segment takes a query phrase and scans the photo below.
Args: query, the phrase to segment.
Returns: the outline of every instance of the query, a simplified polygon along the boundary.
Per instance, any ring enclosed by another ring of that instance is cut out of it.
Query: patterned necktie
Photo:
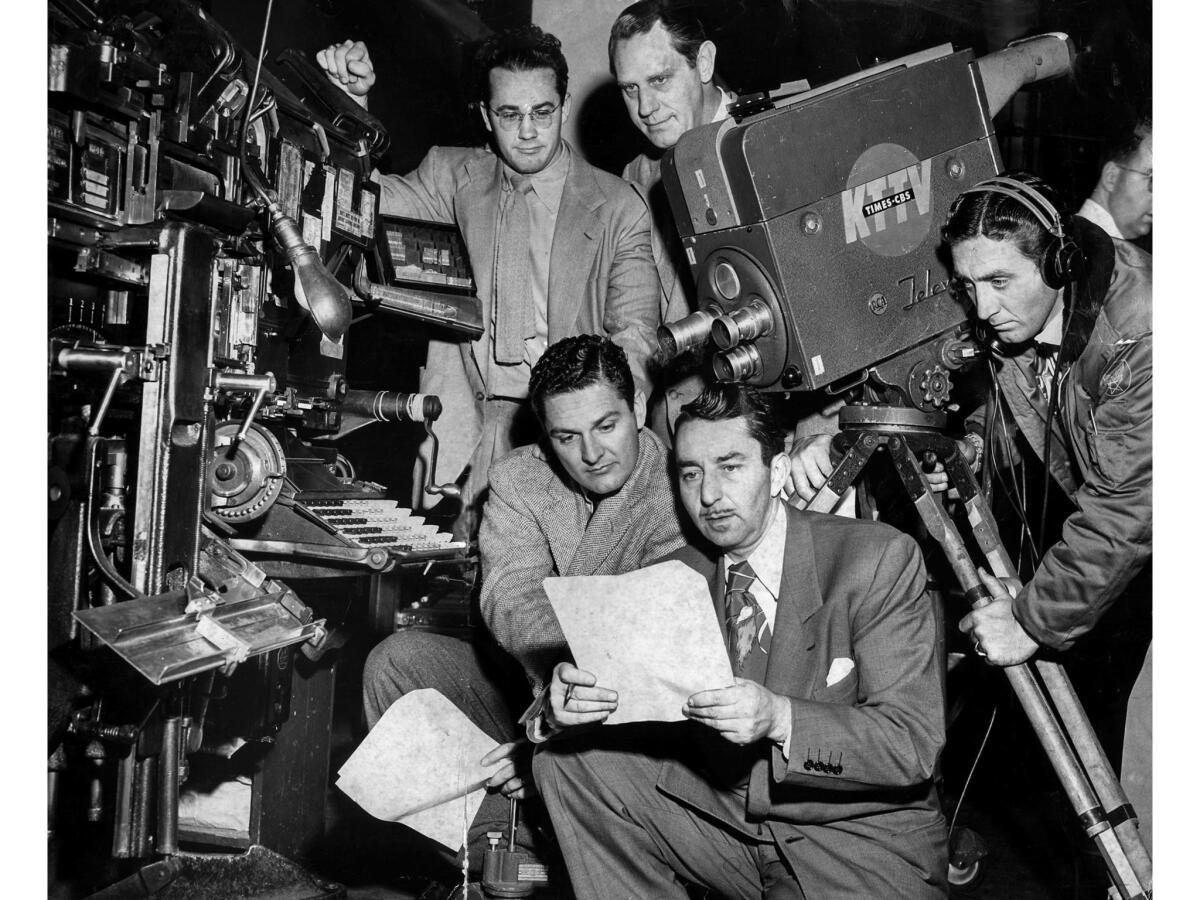
[[[494,259],[495,271],[493,298],[496,320],[493,353],[497,362],[507,364],[521,363],[525,358],[525,339],[535,334],[533,303],[530,287],[530,220],[527,195],[533,188],[531,178],[523,175],[512,175],[511,190],[504,190],[498,219]]]
[[[764,654],[769,651],[770,639],[770,629],[766,626],[765,615],[750,590],[757,577],[748,562],[742,561],[729,566],[725,599],[727,648],[734,675],[742,678],[748,660],[757,647]]]
[[[1057,365],[1059,345],[1039,342],[1035,346],[1036,353],[1035,362],[1035,373],[1038,390],[1043,400],[1049,402],[1050,394],[1053,378]]]

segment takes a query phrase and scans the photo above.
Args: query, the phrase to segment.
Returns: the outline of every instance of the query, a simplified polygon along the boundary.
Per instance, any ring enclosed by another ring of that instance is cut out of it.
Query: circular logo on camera
[[[846,245],[860,242],[877,254],[890,257],[902,256],[912,251],[924,241],[931,227],[931,189],[932,159],[920,160],[904,146],[883,142],[869,148],[859,156],[852,169],[841,198]]]

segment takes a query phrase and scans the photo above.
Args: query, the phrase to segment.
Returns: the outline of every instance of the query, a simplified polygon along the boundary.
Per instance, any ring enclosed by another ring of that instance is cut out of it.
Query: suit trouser
[[[612,746],[615,735],[593,732],[601,746],[583,743],[591,738],[545,744],[534,756],[534,773],[562,851],[577,900],[687,900],[685,881],[709,887],[724,897],[752,900],[805,900],[803,891],[784,863],[769,831],[757,840],[686,806],[655,789],[664,759]]]
[[[529,687],[518,664],[492,643],[482,638],[472,641],[430,632],[406,630],[390,635],[370,652],[363,673],[363,701],[368,727],[373,728],[383,714],[400,696],[423,687],[438,690],[490,737],[502,744],[523,735],[515,722],[528,702]],[[506,831],[509,817],[509,800],[499,793],[488,792],[467,834],[472,869],[477,869],[487,846],[487,831]],[[525,850],[533,849],[533,832],[523,820],[518,829],[517,844]]]

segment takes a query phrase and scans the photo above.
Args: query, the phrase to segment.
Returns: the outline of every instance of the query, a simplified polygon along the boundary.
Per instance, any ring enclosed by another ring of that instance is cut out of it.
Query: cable
[[[1048,414],[1043,446],[1043,462],[1044,466],[1042,500],[1038,536],[1038,561],[1042,558],[1047,550],[1046,541],[1046,524],[1050,479],[1050,453],[1055,420],[1058,410],[1058,395],[1061,382],[1063,345],[1069,332],[1070,325],[1074,315],[1076,303],[1074,282],[1068,282],[1064,289],[1063,303],[1067,311],[1063,324],[1059,350],[1052,373],[1048,401]]]
[[[962,804],[989,738],[997,716],[997,707],[993,705],[988,724],[961,791],[947,831],[948,835],[953,833]]]
[[[261,68],[264,57],[273,5],[273,0],[268,0],[265,14],[261,40],[251,89],[244,108],[239,138],[239,158],[243,169],[247,169],[246,144],[261,72]]]

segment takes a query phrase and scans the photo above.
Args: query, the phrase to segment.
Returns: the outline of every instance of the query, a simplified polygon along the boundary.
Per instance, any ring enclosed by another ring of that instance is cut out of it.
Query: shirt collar
[[[1078,214],[1103,229],[1111,238],[1124,239],[1109,211],[1093,200],[1089,198],[1083,202]]]
[[[721,100],[718,106],[717,111],[712,120],[713,123],[722,121],[729,117],[728,105],[736,100],[736,96],[722,88],[718,88],[721,94]]]
[[[570,164],[570,149],[566,142],[560,140],[558,149],[553,159],[539,172],[528,175],[533,191],[545,205],[556,211]],[[512,179],[519,174],[502,161],[503,176],[506,189],[512,190]]]
[[[782,571],[787,532],[787,516],[782,502],[777,497],[771,500],[773,518],[763,537],[747,559],[759,582],[777,599],[781,590]],[[725,572],[733,562],[740,561],[740,557],[731,552],[724,555]]]

